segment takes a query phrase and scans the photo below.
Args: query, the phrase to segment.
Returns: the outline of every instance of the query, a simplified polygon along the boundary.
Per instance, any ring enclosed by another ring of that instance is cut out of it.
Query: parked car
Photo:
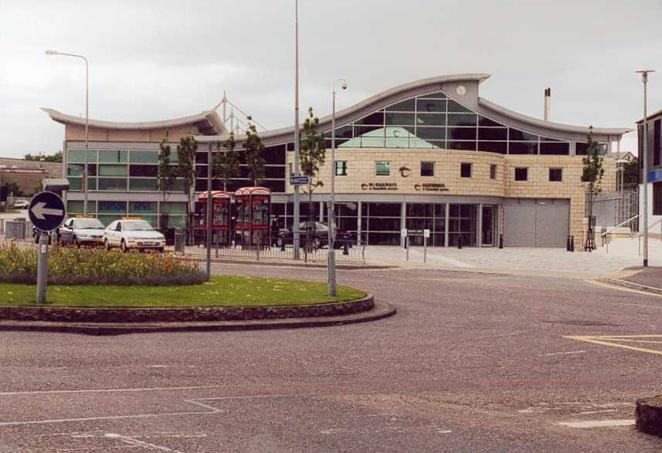
[[[104,231],[104,246],[108,251],[113,247],[119,247],[123,252],[127,252],[131,249],[137,249],[142,252],[148,249],[155,250],[163,253],[165,245],[165,238],[163,234],[153,229],[151,225],[146,221],[141,219],[122,219],[111,222]]]
[[[328,232],[329,226],[325,223],[316,221],[312,222],[305,221],[300,223],[299,232],[300,238],[300,243],[302,247],[308,246],[307,242],[309,237],[310,242],[309,247],[313,249],[328,247]],[[336,236],[334,244],[334,249],[341,249],[346,243],[351,246],[351,235],[347,232],[340,230],[336,230]],[[292,229],[289,228],[284,230],[280,230],[278,239],[277,246],[281,247],[284,245],[292,245],[294,236]]]
[[[85,245],[90,245],[95,246],[103,244],[105,226],[96,218],[88,217],[74,217],[66,220],[62,226],[57,231],[57,240],[60,245],[72,245],[76,246]]]
[[[29,206],[30,202],[27,200],[16,200],[13,204],[13,208],[18,209],[27,209]]]

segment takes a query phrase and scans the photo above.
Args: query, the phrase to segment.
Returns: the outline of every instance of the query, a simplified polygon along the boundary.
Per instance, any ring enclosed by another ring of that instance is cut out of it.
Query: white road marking
[[[657,297],[662,297],[662,294],[653,293],[634,289],[621,286],[598,281],[597,280],[585,279],[584,281],[589,284],[600,287],[622,291],[628,292]],[[626,304],[629,305],[642,305],[640,304]]]
[[[0,396],[30,395],[35,394],[58,394],[81,393],[101,393],[124,392],[162,391],[175,390],[192,390],[199,389],[220,388],[220,385],[210,385],[208,386],[198,386],[176,387],[162,387],[140,388],[121,388],[99,389],[83,389],[61,390],[26,391],[4,392],[0,392]]]
[[[120,435],[115,433],[105,433],[104,437],[118,440],[126,444],[137,447],[141,447],[146,449],[155,450],[173,453],[183,453],[178,450],[174,450],[166,447],[153,444],[138,440],[133,437]]]
[[[573,428],[592,428],[609,427],[626,426],[630,426],[635,424],[635,420],[631,419],[622,419],[620,420],[604,420],[582,421],[564,422],[560,422],[559,425],[568,427]]]
[[[219,409],[195,400],[184,400],[185,402],[193,404],[209,410],[207,411],[190,411],[163,413],[149,413],[139,414],[117,415],[90,417],[51,419],[5,422],[0,422],[0,427],[9,426],[17,426],[30,425],[75,422],[124,419],[139,418],[154,418],[172,416],[195,415],[209,415],[224,412]]]
[[[576,414],[572,414],[575,415],[585,415],[598,413],[613,412],[617,412],[620,410],[616,409],[605,409],[601,410],[589,411],[580,412]]]
[[[543,356],[550,356],[565,355],[569,355],[585,353],[587,351],[581,350],[577,350],[579,351],[558,352],[555,353],[541,354]]]

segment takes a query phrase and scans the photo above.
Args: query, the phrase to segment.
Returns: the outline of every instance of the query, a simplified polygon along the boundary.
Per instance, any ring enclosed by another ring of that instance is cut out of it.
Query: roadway
[[[308,329],[207,333],[145,334],[99,337],[67,334],[0,332],[0,451],[163,451],[167,452],[280,451],[661,451],[662,439],[638,433],[632,425],[635,398],[659,393],[662,371],[662,297],[594,285],[581,279],[414,269],[340,271],[339,282],[367,289],[399,310],[396,316],[371,323]],[[219,264],[213,269],[218,273],[325,279],[325,270]]]

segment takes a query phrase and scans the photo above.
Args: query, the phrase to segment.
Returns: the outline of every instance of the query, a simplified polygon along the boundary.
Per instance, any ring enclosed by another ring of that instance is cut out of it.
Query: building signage
[[[290,175],[290,184],[293,185],[305,185],[309,183],[309,177],[306,175],[302,175],[296,176],[292,175],[291,177]]]
[[[398,191],[397,183],[376,182],[378,183],[361,183],[361,189],[365,191]]]
[[[415,184],[413,188],[417,191],[435,192],[446,191],[450,190],[445,186],[445,184],[444,183],[424,183],[420,184]]]
[[[662,170],[650,170],[649,173],[648,182],[653,182],[662,181]]]

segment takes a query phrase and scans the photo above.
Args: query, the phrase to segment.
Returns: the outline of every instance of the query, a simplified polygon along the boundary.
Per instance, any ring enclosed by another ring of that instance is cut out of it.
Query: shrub
[[[47,281],[51,284],[114,285],[171,285],[196,284],[206,281],[206,274],[200,271],[197,263],[180,259],[170,254],[152,254],[122,253],[118,251],[108,251],[101,249],[86,249],[50,247],[48,261],[49,272]],[[36,284],[37,264],[37,252],[34,246],[20,246],[13,242],[0,245],[0,282]]]

